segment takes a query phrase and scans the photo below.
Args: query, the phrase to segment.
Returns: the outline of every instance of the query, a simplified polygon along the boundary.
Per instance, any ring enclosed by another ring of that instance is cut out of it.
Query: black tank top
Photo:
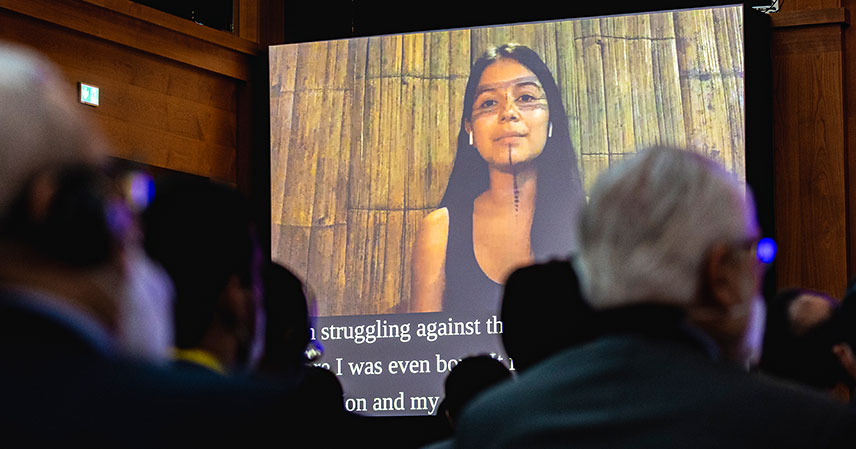
[[[450,211],[445,267],[446,278],[443,302],[443,312],[470,311],[481,311],[498,312],[502,291],[502,285],[491,280],[482,270],[475,257],[473,245],[473,231],[472,206],[469,211],[465,210]]]

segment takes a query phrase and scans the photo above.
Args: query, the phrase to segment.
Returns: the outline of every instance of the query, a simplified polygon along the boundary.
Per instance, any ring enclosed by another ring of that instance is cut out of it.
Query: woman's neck
[[[489,188],[481,196],[497,210],[512,210],[516,212],[522,212],[534,209],[534,203],[536,195],[537,173],[537,166],[533,163],[515,165],[510,168],[499,169],[489,166]]]

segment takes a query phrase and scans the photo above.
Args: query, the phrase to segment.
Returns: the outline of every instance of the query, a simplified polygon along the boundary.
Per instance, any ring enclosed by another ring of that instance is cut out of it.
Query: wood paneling
[[[781,11],[771,15],[771,23],[773,27],[788,27],[797,26],[816,25],[840,23],[848,23],[848,11],[844,8],[830,8],[828,9],[805,10],[789,11]]]
[[[131,7],[129,1],[114,0],[100,4],[86,1],[16,0],[0,0],[0,8],[12,11],[112,42],[157,55],[217,73],[245,81],[249,80],[249,56],[261,51],[255,43],[241,39],[228,33],[212,30],[189,21],[171,17],[167,20],[168,15],[142,6]],[[144,11],[143,16],[165,16],[162,23],[155,23],[127,14]],[[121,5],[128,5],[120,12],[107,6],[117,7]]]
[[[199,24],[129,0],[78,0],[78,1],[98,6],[113,13],[117,13],[193,37],[227,48],[247,54],[257,54],[261,49],[252,39],[248,39]],[[251,20],[250,15],[260,13],[255,5],[245,5],[245,20]],[[257,4],[259,0],[239,0],[243,3],[251,2]],[[11,0],[4,0],[4,3],[11,3]]]
[[[829,9],[841,7],[841,0],[779,0],[780,6],[780,12],[788,12],[803,11]]]
[[[845,124],[846,152],[845,166],[846,170],[847,220],[847,274],[849,279],[856,277],[856,229],[856,179],[853,178],[856,174],[856,56],[856,30],[853,26],[844,27],[844,93],[846,120]],[[856,0],[844,0],[842,4],[851,15],[856,7]]]
[[[237,26],[236,31],[240,38],[253,42],[259,42],[260,32],[260,27],[259,0],[236,0],[237,15],[232,19]]]
[[[818,289],[837,296],[842,294],[847,280],[847,262],[844,117],[842,31],[839,24],[806,27],[780,28],[773,33],[773,81],[775,197],[776,236],[780,247],[777,263],[778,288],[801,287]]]
[[[76,81],[89,83],[100,87],[101,105],[96,108],[80,105],[81,114],[89,114],[111,141],[116,156],[161,167],[182,171],[232,183],[236,183],[236,155],[238,151],[237,98],[236,89],[245,83],[234,78],[157,55],[158,51],[146,52],[80,32],[0,8],[0,38],[24,44],[43,53],[61,68],[69,81],[68,96],[76,95]],[[77,17],[95,7],[87,2],[54,2],[56,9],[63,11],[74,6],[81,6],[84,10],[72,15]],[[183,42],[172,43],[180,53]],[[89,23],[90,28],[100,28],[95,23]],[[104,20],[100,15],[94,20]]]

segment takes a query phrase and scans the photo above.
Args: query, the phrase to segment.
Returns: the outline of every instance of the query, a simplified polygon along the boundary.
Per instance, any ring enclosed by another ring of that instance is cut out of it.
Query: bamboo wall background
[[[488,47],[514,41],[528,46],[540,54],[557,80],[568,115],[572,141],[586,191],[601,172],[626,155],[656,143],[689,146],[721,161],[727,168],[745,180],[743,107],[742,10],[730,8],[555,22],[290,45],[271,47],[271,181],[272,257],[304,278],[318,296],[318,315],[369,314],[409,311],[411,248],[420,220],[441,201],[453,163],[464,91],[471,63]]]

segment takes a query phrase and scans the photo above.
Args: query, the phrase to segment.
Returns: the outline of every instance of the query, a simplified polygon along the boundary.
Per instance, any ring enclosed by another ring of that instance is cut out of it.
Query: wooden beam
[[[238,6],[238,14],[234,21],[237,25],[237,32],[240,38],[255,42],[259,42],[259,34],[260,15],[259,0],[237,0]]]
[[[848,11],[844,8],[828,8],[826,9],[805,10],[791,11],[783,11],[776,13],[770,15],[771,23],[774,28],[834,24],[849,25],[849,16]]]
[[[0,8],[31,17],[152,54],[244,81],[249,79],[249,58],[262,52],[258,44],[223,31],[219,31],[127,0],[83,0],[74,2],[66,0],[0,0]]]

